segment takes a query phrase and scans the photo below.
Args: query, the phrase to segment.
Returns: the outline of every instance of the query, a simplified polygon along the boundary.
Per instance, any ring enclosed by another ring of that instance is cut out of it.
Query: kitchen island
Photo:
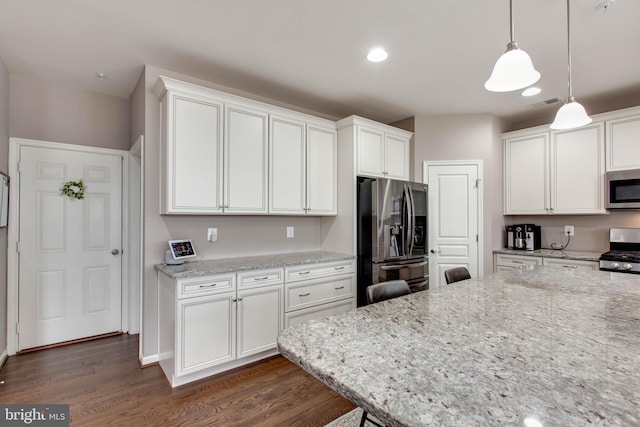
[[[452,284],[437,290],[419,292],[337,315],[292,326],[280,334],[277,344],[281,353],[389,426],[468,426],[505,425],[522,426],[534,421],[544,426],[613,425],[640,425],[640,275],[533,267],[529,269],[504,271]]]

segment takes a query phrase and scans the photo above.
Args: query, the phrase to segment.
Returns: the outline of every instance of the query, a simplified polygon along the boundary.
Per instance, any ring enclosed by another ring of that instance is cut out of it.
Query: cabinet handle
[[[254,281],[261,281],[266,280],[270,277],[269,276],[266,276],[262,277],[254,278]]]
[[[334,269],[337,271],[343,270],[345,267],[343,266],[339,266],[341,267],[335,267]]]
[[[211,288],[217,286],[217,283],[212,283],[214,284],[199,285],[200,288]]]
[[[576,269],[579,267],[575,265],[562,265],[562,267],[567,268],[571,268]]]
[[[521,264],[525,263],[523,261],[513,260],[512,259],[512,263],[517,264]]]
[[[305,275],[310,273],[310,271],[306,271],[302,272],[298,272],[298,275]]]
[[[299,294],[299,297],[303,297],[311,295],[309,294],[311,293],[306,293],[304,294]]]
[[[333,289],[337,290],[344,289],[344,286],[340,286],[342,287],[336,287]]]
[[[244,299],[241,297],[237,299],[239,300],[237,301],[241,301]]]

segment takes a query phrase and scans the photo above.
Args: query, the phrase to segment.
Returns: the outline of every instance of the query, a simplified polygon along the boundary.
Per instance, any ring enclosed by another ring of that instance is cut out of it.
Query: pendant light
[[[534,67],[528,54],[519,48],[514,40],[514,30],[513,19],[512,0],[509,1],[510,13],[510,41],[507,45],[507,51],[497,60],[490,77],[485,83],[484,87],[488,90],[494,92],[507,92],[521,89],[531,85],[540,79],[540,73]]]
[[[579,127],[591,123],[592,119],[587,114],[583,106],[574,99],[572,91],[572,79],[571,56],[570,25],[570,0],[567,0],[567,23],[568,69],[568,87],[569,95],[564,105],[557,111],[554,122],[550,126],[551,129],[570,129]]]

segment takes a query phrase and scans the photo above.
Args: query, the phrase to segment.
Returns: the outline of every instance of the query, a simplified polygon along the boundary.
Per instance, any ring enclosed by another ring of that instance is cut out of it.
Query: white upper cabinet
[[[405,180],[409,180],[410,162],[409,164],[410,142],[412,133],[398,128],[355,116],[351,116],[338,122],[338,128],[343,129],[352,126],[356,149],[356,174],[363,176],[381,177]]]
[[[333,121],[322,125],[290,117],[272,115],[270,121],[270,213],[277,214],[316,215],[335,215],[337,211],[337,135]]]
[[[300,215],[337,215],[337,135],[335,122],[314,117],[161,76],[156,83],[154,91],[161,103],[161,167],[160,214],[277,214]]]
[[[167,91],[161,101],[161,146],[160,150],[161,168],[161,213],[166,214],[174,213],[178,214],[185,213],[208,214],[220,212],[222,201],[222,157],[223,103],[213,98],[192,94],[186,95],[178,91]]]
[[[551,132],[551,178],[550,207],[553,214],[593,214],[606,213],[604,206],[604,174],[605,170],[604,129],[603,123],[596,123],[573,130]]]
[[[309,123],[307,127],[307,153],[306,206],[308,215],[328,215],[337,215],[337,134],[335,124],[327,127]]]
[[[604,204],[604,123],[595,123],[588,126],[572,130],[550,132],[540,128],[527,131],[521,131],[505,134],[504,147],[504,215],[569,214],[605,214]]]
[[[525,214],[547,214],[549,210],[549,177],[549,132],[543,132],[506,139],[504,143],[504,214],[508,215]]]
[[[224,169],[224,213],[253,214],[267,213],[268,161],[268,113],[243,106],[226,104],[225,109]]]
[[[614,171],[640,168],[640,115],[636,114],[631,116],[606,121],[606,131],[607,171]]]

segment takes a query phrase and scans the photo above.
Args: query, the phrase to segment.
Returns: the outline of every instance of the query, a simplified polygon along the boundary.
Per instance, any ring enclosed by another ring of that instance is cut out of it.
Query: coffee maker
[[[507,234],[507,247],[508,249],[533,251],[541,248],[541,227],[533,224],[514,224],[516,225],[506,226]]]

